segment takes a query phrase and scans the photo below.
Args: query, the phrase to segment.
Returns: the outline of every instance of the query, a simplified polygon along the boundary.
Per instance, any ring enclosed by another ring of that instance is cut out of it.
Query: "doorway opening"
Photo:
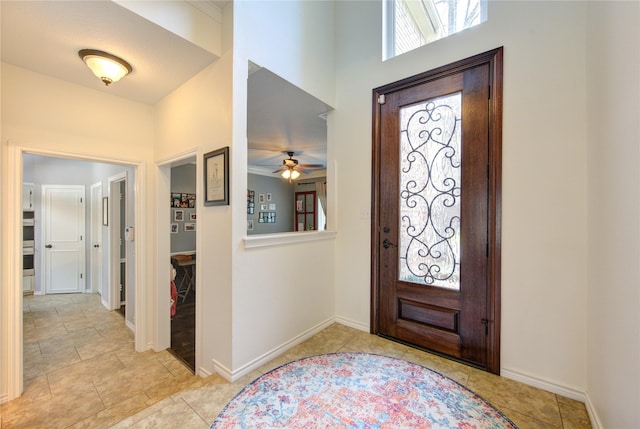
[[[29,183],[29,188],[33,190],[31,201],[34,227],[39,228],[36,237],[41,237],[42,217],[42,184],[48,183],[79,184],[86,189],[96,189],[97,177],[106,182],[106,177],[116,171],[128,170],[130,174],[132,189],[136,189],[135,179],[139,172],[144,173],[142,164],[127,164],[109,159],[84,158],[65,153],[27,150],[17,146],[9,146],[8,156],[13,162],[9,164],[14,166],[8,175],[8,186],[11,191],[9,199],[13,208],[6,220],[12,231],[17,230],[6,236],[6,244],[10,254],[9,259],[21,257],[21,234],[22,206],[19,202],[23,189],[23,183]],[[6,291],[9,328],[5,330],[8,346],[6,372],[11,375],[7,378],[7,398],[12,399],[18,397],[23,391],[25,381],[23,331],[22,289],[21,285],[22,273],[20,264],[12,264],[6,275],[9,283],[17,286]],[[91,275],[93,264],[90,254],[96,243],[93,239],[92,228],[88,228],[81,238],[84,243],[87,263],[82,274],[85,283],[80,293],[85,294],[99,291],[93,289],[102,287],[97,283],[93,284]],[[140,323],[136,325],[126,325],[134,331],[135,351],[142,351],[147,340],[142,334],[146,324]],[[132,273],[132,288],[137,288],[143,303],[145,294],[141,273]],[[36,294],[46,294],[40,273],[33,277],[32,292]],[[33,260],[33,270],[43,269],[41,258],[45,243],[41,242]],[[139,214],[143,203],[134,200],[130,208]],[[100,207],[100,218],[107,219],[108,210],[103,217],[102,204],[89,204],[88,207]],[[108,281],[103,281],[101,295],[105,307],[106,285]],[[128,257],[132,258],[141,253],[137,244]],[[107,243],[105,228],[101,228],[106,238],[98,243]],[[108,280],[108,268],[103,273],[104,279]],[[144,307],[139,316],[144,321]],[[140,192],[144,192],[144,185],[139,184]],[[141,308],[133,302],[132,308]]]
[[[196,367],[196,306],[198,291],[196,280],[197,252],[197,166],[195,157],[189,157],[172,163],[169,170],[170,208],[169,220],[170,226],[169,235],[170,257],[167,261],[170,265],[170,352],[195,374]]]

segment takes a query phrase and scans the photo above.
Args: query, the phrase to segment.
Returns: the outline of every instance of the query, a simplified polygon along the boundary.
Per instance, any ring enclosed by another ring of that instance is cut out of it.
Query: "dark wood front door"
[[[372,237],[372,332],[428,349],[497,373],[499,369],[499,236],[501,89],[502,50],[498,49],[409,79],[374,90],[374,189]]]

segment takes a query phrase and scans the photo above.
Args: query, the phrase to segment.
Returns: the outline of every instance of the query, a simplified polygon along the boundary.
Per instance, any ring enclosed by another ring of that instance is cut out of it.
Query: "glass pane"
[[[400,141],[401,149],[400,182],[400,211],[399,280],[408,282],[459,290],[460,243],[461,145],[461,92],[400,108]]]
[[[388,4],[393,8],[388,12],[389,28],[393,39],[386,43],[392,43],[391,52],[387,53],[387,58],[393,57],[477,25],[486,21],[486,0],[393,0]]]

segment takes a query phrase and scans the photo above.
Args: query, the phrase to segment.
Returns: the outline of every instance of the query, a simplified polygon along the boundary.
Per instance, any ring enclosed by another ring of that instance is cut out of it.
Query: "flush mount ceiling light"
[[[114,82],[116,82],[132,71],[131,65],[124,60],[116,56],[102,51],[90,49],[83,49],[78,52],[80,57],[97,77],[107,86]]]

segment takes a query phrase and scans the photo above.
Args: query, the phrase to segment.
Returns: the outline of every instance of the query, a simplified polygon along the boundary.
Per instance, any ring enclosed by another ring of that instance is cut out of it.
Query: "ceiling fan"
[[[289,182],[298,178],[301,173],[308,174],[310,169],[315,169],[324,168],[324,165],[320,164],[299,164],[298,160],[293,158],[295,152],[291,151],[287,151],[288,159],[284,159],[281,167],[272,173],[281,173],[282,177],[289,180]]]

